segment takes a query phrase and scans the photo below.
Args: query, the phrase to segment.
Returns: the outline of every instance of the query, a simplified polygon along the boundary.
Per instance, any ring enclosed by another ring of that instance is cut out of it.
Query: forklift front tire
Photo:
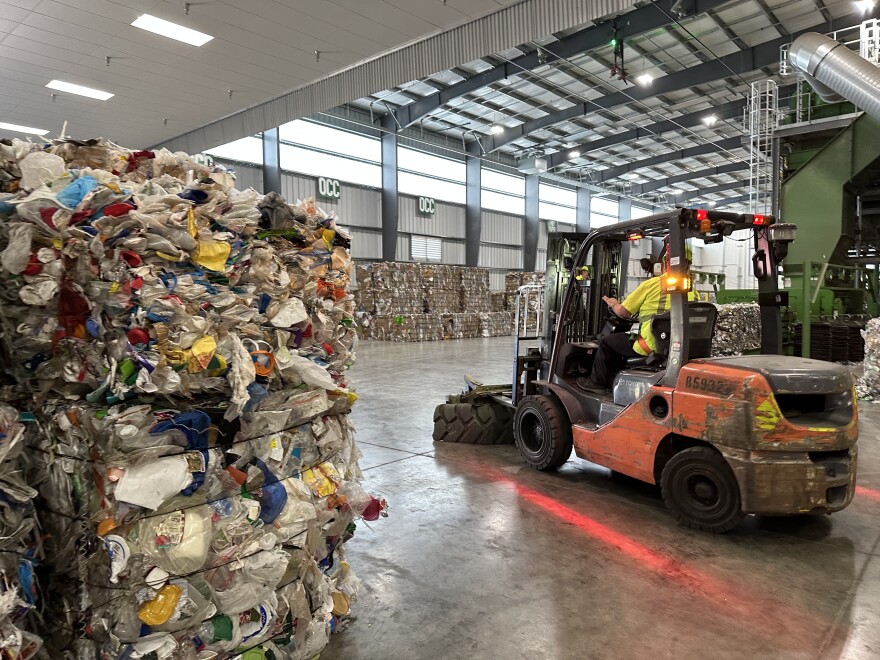
[[[537,470],[555,470],[564,464],[570,457],[573,446],[571,425],[564,410],[554,399],[541,395],[526,396],[517,407],[514,419],[514,434],[517,447],[528,466]]]
[[[735,528],[745,515],[741,509],[741,495],[735,475],[723,457],[717,450],[703,446],[686,448],[672,456],[664,467],[661,476],[661,492],[667,508],[676,516],[679,522],[691,528],[714,533],[725,533]]]

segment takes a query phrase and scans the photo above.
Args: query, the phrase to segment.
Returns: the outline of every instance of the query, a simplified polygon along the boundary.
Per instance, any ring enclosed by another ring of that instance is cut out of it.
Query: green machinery
[[[854,326],[860,325],[867,316],[878,316],[878,265],[880,261],[880,122],[866,114],[856,115],[850,103],[822,104],[820,100],[810,122],[779,127],[776,132],[779,180],[778,192],[779,220],[797,225],[797,239],[791,244],[783,266],[788,303],[784,316],[788,348],[791,352],[808,357],[817,352],[817,342],[832,345],[847,332],[847,320]],[[715,296],[719,303],[757,301],[757,290],[720,290]],[[834,326],[835,339],[828,339],[829,323]],[[823,354],[812,356],[833,359]],[[849,338],[859,338],[850,331]]]

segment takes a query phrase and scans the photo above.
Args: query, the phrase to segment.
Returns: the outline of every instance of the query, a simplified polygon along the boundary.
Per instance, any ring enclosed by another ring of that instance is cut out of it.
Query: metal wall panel
[[[298,199],[303,199],[316,196],[316,182],[314,177],[309,177],[301,176],[287,172],[282,172],[282,194],[289,202],[293,203]]]
[[[465,207],[437,202],[433,217],[421,217],[417,215],[418,198],[402,195],[399,198],[399,223],[398,230],[402,232],[408,232],[421,235],[454,238],[465,238]]]
[[[356,259],[381,259],[382,251],[382,236],[381,232],[365,230],[343,226],[348,229],[351,235],[352,241],[352,257]]]
[[[164,141],[160,146],[195,154],[217,144],[224,144],[302,117],[306,117],[387,88],[427,76],[524,43],[628,9],[632,0],[523,0],[483,17],[407,45],[298,88],[273,99],[225,117],[203,127]]]
[[[523,227],[524,221],[522,216],[509,215],[495,212],[483,211],[482,216],[481,243],[498,243],[521,246],[523,242]]]
[[[536,264],[536,271],[541,272],[546,272],[546,264],[547,256],[546,249],[539,249],[537,253]]]
[[[464,265],[466,256],[465,249],[465,243],[462,241],[456,241],[445,239],[442,243],[442,260],[444,264],[459,265]]]
[[[485,267],[512,270],[523,269],[523,252],[522,248],[482,244],[480,248],[480,258],[479,265]]]
[[[411,261],[411,245],[410,236],[407,234],[398,234],[397,238],[396,261]]]
[[[381,193],[377,190],[351,186],[343,183],[342,187],[341,198],[337,204],[325,204],[322,200],[321,205],[327,211],[331,207],[335,207],[335,211],[344,224],[363,227],[381,228]]]

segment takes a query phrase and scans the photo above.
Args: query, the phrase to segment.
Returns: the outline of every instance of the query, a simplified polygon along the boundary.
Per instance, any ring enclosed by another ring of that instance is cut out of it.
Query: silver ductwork
[[[849,101],[876,119],[880,120],[880,69],[870,62],[840,43],[824,35],[817,33],[806,33],[795,39],[789,50],[788,59],[792,66],[803,74],[819,96],[827,102]]]

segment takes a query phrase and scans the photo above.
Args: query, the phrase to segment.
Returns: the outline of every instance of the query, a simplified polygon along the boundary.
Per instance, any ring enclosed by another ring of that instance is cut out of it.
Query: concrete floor
[[[360,528],[348,547],[350,561],[364,583],[354,608],[357,619],[333,639],[321,660],[649,658],[880,658],[880,449],[877,445],[880,405],[861,406],[859,491],[851,507],[831,517],[774,520],[749,517],[740,529],[721,537],[680,528],[666,512],[656,488],[610,475],[607,470],[573,457],[559,473],[538,473],[524,467],[514,446],[482,447],[432,444],[432,409],[447,393],[461,390],[461,376],[467,372],[491,382],[509,381],[510,338],[415,344],[362,342],[353,374],[361,396],[354,413],[367,488],[390,502],[390,517]]]

